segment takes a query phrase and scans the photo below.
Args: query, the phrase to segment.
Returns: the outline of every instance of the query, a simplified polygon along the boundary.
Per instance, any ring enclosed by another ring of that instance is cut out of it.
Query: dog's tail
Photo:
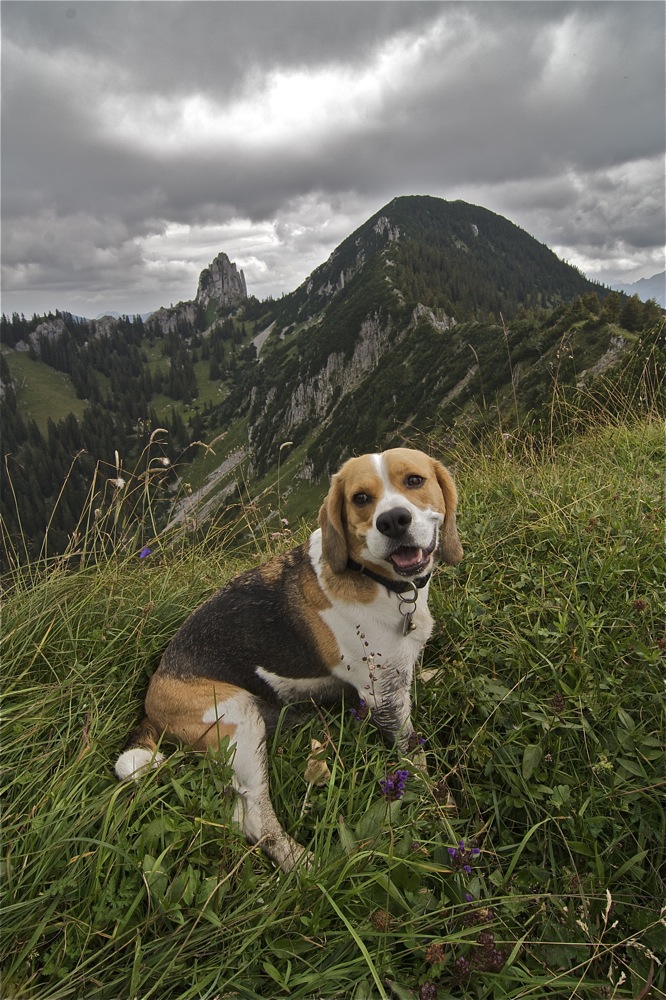
[[[123,781],[137,778],[149,769],[158,767],[165,759],[164,755],[159,752],[158,748],[159,733],[146,716],[141,723],[130,735],[123,751],[116,762],[114,770],[119,780]]]

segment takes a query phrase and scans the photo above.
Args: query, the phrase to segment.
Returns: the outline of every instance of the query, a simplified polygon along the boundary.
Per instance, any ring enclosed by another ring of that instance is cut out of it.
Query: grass
[[[404,797],[387,803],[379,780],[406,764],[382,748],[368,723],[343,707],[295,731],[278,731],[269,754],[275,810],[293,836],[311,847],[319,864],[310,875],[282,875],[230,823],[229,768],[224,749],[216,758],[177,751],[141,784],[119,785],[111,766],[136,718],[148,678],[178,624],[216,587],[282,540],[243,540],[241,531],[189,544],[152,543],[152,555],[139,560],[136,545],[117,544],[112,555],[86,558],[75,572],[56,561],[49,570],[16,579],[4,602],[4,855],[3,854],[2,995],[13,1000],[214,1000],[214,998],[663,998],[664,990],[663,441],[659,424],[649,420],[600,425],[545,458],[537,458],[529,442],[500,436],[480,451],[462,447],[444,459],[455,468],[461,496],[460,528],[467,555],[459,568],[440,571],[431,589],[436,626],[415,686],[416,720],[430,764],[428,776],[410,775]],[[330,769],[330,781],[308,785],[304,777],[313,742]],[[457,802],[457,812],[447,807],[445,784]],[[244,534],[252,527],[252,509],[244,514]]]
[[[73,384],[69,376],[52,368],[38,359],[32,360],[27,352],[21,352],[2,348],[17,389],[17,402],[20,411],[26,420],[34,419],[42,433],[46,434],[48,417],[57,422],[72,412],[79,419],[82,415],[87,402],[76,397]]]

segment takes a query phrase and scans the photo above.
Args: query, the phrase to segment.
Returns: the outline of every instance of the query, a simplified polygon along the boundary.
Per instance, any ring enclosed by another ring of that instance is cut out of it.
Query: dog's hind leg
[[[146,712],[149,725],[154,732],[163,733],[198,750],[217,750],[226,737],[232,749],[233,785],[236,795],[234,819],[241,827],[250,843],[257,844],[285,871],[291,870],[306,854],[305,849],[290,837],[279,823],[271,802],[269,790],[266,747],[266,726],[256,700],[249,692],[235,686],[202,678],[179,679],[159,672],[152,677],[146,699]]]
[[[308,862],[307,851],[287,834],[278,821],[270,797],[268,777],[265,723],[252,697],[247,695],[245,702],[235,706],[242,712],[242,720],[237,729],[233,762],[233,783],[237,798],[233,817],[244,831],[248,841],[260,845],[264,852],[276,862],[282,870],[289,871],[301,861]]]

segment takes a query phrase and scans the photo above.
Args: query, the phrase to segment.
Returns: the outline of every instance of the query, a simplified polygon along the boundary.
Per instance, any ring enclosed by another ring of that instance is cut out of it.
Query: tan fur
[[[431,459],[434,471],[444,499],[446,512],[444,522],[440,534],[440,554],[443,561],[449,565],[457,565],[463,557],[464,553],[457,531],[456,518],[456,513],[458,498],[456,487],[448,470],[438,461]]]
[[[221,740],[227,736],[231,742],[235,737],[237,725],[223,723],[224,702],[243,690],[232,685],[215,683],[207,679],[194,677],[182,680],[158,673],[152,677],[146,697],[145,707],[147,718],[156,730],[197,750],[218,749]],[[221,720],[211,723],[203,723],[204,714],[216,707]]]
[[[370,503],[361,507],[355,505],[351,499],[358,493],[364,492],[375,498],[380,497],[383,486],[369,455],[349,459],[332,478],[331,487],[320,509],[318,522],[322,532],[322,544],[324,556],[333,573],[343,573],[349,558],[357,559],[363,544],[363,539],[373,521],[375,504]],[[405,477],[410,474],[420,474],[426,479],[422,487],[409,491],[409,498],[422,507],[430,506],[444,515],[439,547],[441,559],[449,565],[455,565],[462,559],[463,553],[456,526],[457,491],[451,475],[441,463],[419,451],[405,448],[396,448],[386,453],[390,482],[396,491],[403,491]],[[360,587],[358,600],[372,600],[372,588]]]
[[[280,580],[283,570],[284,557],[279,555],[272,558],[264,564],[258,567],[257,571],[263,580],[268,584],[275,584]]]
[[[323,577],[328,590],[334,595],[337,600],[347,604],[355,604],[363,606],[371,604],[375,599],[379,585],[368,578],[351,573],[341,574],[333,572],[328,566],[323,569]]]
[[[332,477],[330,489],[319,511],[318,522],[322,532],[322,544],[324,557],[327,565],[333,573],[342,573],[346,567],[349,555],[346,529],[342,519],[345,506],[345,483],[341,472]]]
[[[312,567],[304,565],[301,569],[300,576],[300,589],[303,597],[302,606],[302,612],[310,628],[311,632],[323,661],[330,667],[337,663],[340,658],[340,649],[333,633],[320,616],[320,612],[330,608],[331,604],[319,585]]]

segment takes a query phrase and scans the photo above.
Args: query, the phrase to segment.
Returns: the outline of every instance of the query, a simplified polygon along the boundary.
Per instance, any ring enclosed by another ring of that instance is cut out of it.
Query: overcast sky
[[[142,312],[195,296],[199,271],[221,250],[244,269],[249,291],[261,298],[293,290],[355,228],[397,195],[425,194],[477,203],[509,218],[589,275],[604,281],[633,281],[664,269],[664,4],[659,0],[620,2],[417,2],[410,0],[223,2],[219,0],[69,0],[2,2],[2,311],[65,310],[90,317],[106,310]]]

